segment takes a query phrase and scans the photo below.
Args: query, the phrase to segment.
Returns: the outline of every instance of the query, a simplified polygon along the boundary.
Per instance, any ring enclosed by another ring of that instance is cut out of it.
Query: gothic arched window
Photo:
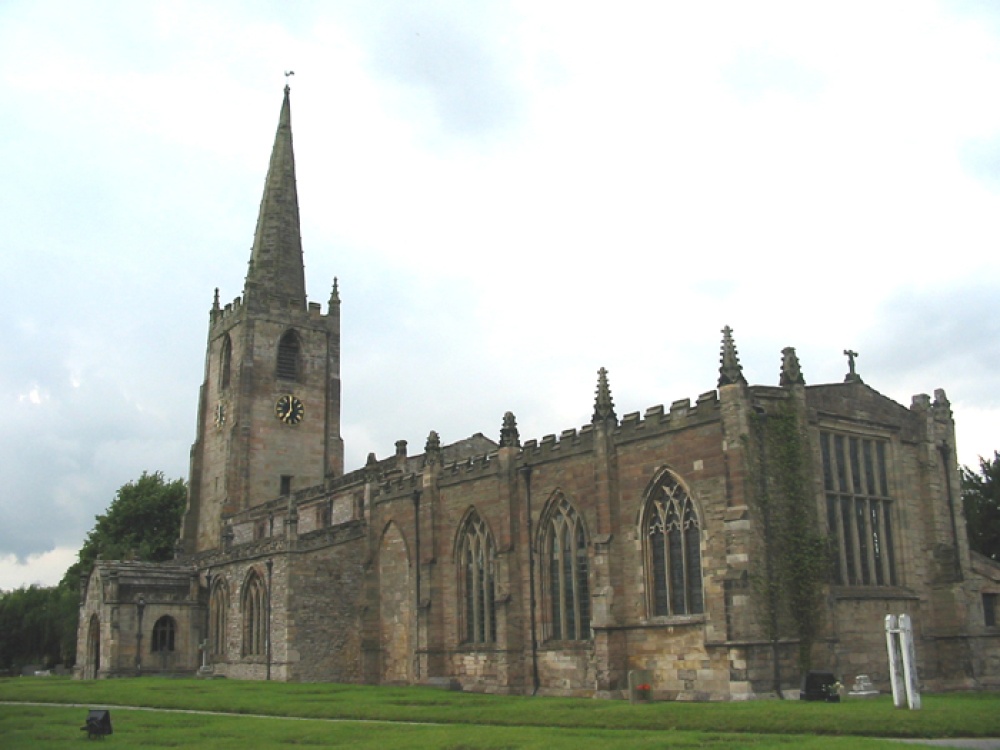
[[[266,651],[267,625],[266,605],[267,601],[267,591],[263,580],[257,572],[253,570],[245,583],[242,599],[243,639],[242,652],[244,656],[257,655],[264,655]]]
[[[153,626],[151,648],[152,652],[173,652],[175,649],[175,633],[176,627],[174,619],[169,616],[161,616]]]
[[[225,389],[229,387],[231,376],[232,342],[230,337],[227,333],[223,339],[220,354],[220,388]]]
[[[276,374],[278,378],[288,380],[299,380],[301,368],[300,356],[301,346],[299,337],[294,331],[290,330],[283,335],[278,344]]]
[[[472,511],[466,520],[459,541],[459,554],[460,610],[462,614],[462,639],[468,643],[494,643],[496,638],[495,595],[495,546],[488,528],[476,512]]]
[[[666,616],[696,614],[704,612],[702,584],[700,524],[693,502],[681,484],[670,473],[665,473],[653,487],[648,496],[644,510],[642,532],[645,550],[645,574],[648,612],[654,616]]]
[[[209,639],[210,653],[223,656],[226,652],[226,634],[228,617],[229,597],[227,587],[224,581],[216,580],[213,585],[210,600]]]
[[[550,616],[548,637],[557,640],[585,640],[590,638],[590,599],[588,574],[589,566],[586,535],[581,518],[566,498],[559,493],[551,502],[550,508],[545,513],[541,529],[542,539],[543,589],[547,610]]]

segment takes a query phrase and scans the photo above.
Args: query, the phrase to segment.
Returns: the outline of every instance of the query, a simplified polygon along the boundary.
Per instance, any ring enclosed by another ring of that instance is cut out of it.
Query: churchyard
[[[375,748],[396,747],[465,750],[511,748],[727,748],[900,748],[895,738],[1000,737],[1000,693],[925,694],[921,711],[895,709],[890,695],[832,703],[774,699],[723,703],[597,701],[588,699],[485,695],[424,688],[152,678],[78,682],[58,677],[0,679],[0,746],[7,748],[63,748],[87,741],[81,730],[89,708],[109,709],[114,729],[106,747],[264,748],[285,746]]]

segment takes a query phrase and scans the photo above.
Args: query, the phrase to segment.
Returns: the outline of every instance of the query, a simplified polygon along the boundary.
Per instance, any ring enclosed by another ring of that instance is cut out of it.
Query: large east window
[[[833,562],[832,578],[836,584],[856,586],[884,586],[897,584],[893,539],[893,504],[890,495],[887,469],[888,443],[883,440],[824,431],[820,433],[826,503],[827,526],[831,541]]]
[[[542,551],[545,566],[544,571],[543,589],[549,614],[549,638],[556,640],[585,640],[590,638],[590,595],[589,591],[587,539],[582,521],[571,504],[560,494],[555,497],[544,517]]]
[[[645,550],[645,566],[648,610],[652,616],[671,616],[699,614],[704,612],[701,557],[701,534],[699,518],[692,500],[682,485],[669,473],[664,473],[650,491],[644,509],[642,532]]]

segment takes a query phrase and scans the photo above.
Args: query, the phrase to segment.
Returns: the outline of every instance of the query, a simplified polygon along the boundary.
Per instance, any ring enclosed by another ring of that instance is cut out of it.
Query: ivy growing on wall
[[[760,539],[762,553],[751,572],[753,587],[768,640],[774,645],[773,659],[777,660],[778,639],[791,637],[798,641],[799,666],[805,673],[811,666],[811,651],[821,626],[821,597],[829,567],[829,547],[827,538],[820,532],[812,483],[811,458],[807,436],[791,404],[782,402],[771,414],[760,410],[751,416],[751,434],[747,439],[753,446],[749,451],[750,507]],[[775,667],[775,690],[779,689],[780,677],[776,660]]]

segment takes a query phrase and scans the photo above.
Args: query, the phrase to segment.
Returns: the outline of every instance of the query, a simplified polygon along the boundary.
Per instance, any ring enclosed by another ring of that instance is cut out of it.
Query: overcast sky
[[[343,302],[343,429],[348,469],[359,468],[369,451],[386,457],[400,438],[420,453],[430,429],[448,443],[478,432],[497,440],[505,410],[516,414],[523,440],[589,423],[599,367],[607,367],[619,416],[714,389],[722,326],[732,325],[746,376],[754,384],[777,384],[782,347],[796,346],[807,383],[841,382],[848,368],[843,349],[854,347],[865,383],[908,407],[914,394],[945,388],[957,418],[959,460],[969,465],[1000,447],[1000,4],[989,2],[493,2],[105,2],[6,0],[0,4],[0,506],[0,589],[58,580],[118,487],[148,470],[186,479],[213,288],[227,301],[240,294],[288,69],[309,299],[325,303],[337,275]]]

